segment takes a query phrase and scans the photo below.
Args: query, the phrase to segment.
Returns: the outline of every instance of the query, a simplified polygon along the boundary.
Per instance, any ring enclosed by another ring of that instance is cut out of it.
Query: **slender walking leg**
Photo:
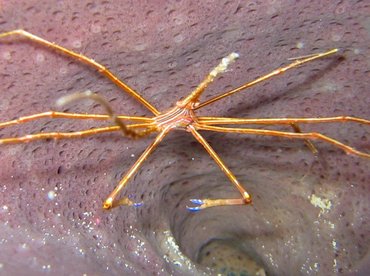
[[[159,115],[160,113],[156,108],[137,92],[125,83],[119,79],[109,70],[104,66],[98,63],[92,59],[63,47],[58,45],[53,42],[50,42],[44,39],[26,31],[18,29],[0,34],[0,39],[5,37],[14,35],[18,35],[45,46],[78,60],[94,68],[101,74],[109,79],[116,85],[133,97],[142,104],[148,109],[155,115]]]
[[[136,203],[132,202],[129,198],[125,197],[118,200],[115,199],[119,193],[126,185],[132,176],[135,174],[142,164],[147,158],[154,150],[163,139],[170,129],[171,128],[164,128],[158,135],[152,143],[147,148],[126,174],[115,188],[106,199],[103,204],[103,209],[110,209],[122,205],[139,206],[143,203]]]
[[[231,171],[228,169],[221,159],[208,143],[193,126],[189,126],[189,129],[198,142],[203,145],[203,146],[214,160],[220,168],[226,175],[232,183],[238,190],[241,194],[243,198],[235,199],[191,199],[190,201],[195,204],[200,205],[195,207],[187,207],[188,210],[192,211],[196,211],[210,207],[218,206],[235,205],[242,205],[251,203],[251,197],[248,193],[242,186]]]
[[[337,140],[317,132],[300,133],[279,131],[260,129],[239,128],[235,128],[221,127],[201,125],[197,124],[196,127],[198,129],[226,133],[234,133],[247,134],[267,136],[286,137],[284,138],[311,140],[320,140],[326,142],[335,146],[343,150],[348,154],[353,154],[365,158],[370,158],[370,154],[363,152],[357,150],[347,145],[342,143]]]
[[[290,69],[294,68],[305,63],[312,61],[316,59],[322,58],[335,53],[340,49],[333,49],[322,53],[313,54],[308,56],[297,58],[292,58],[289,60],[295,59],[295,61],[288,65],[278,68],[273,71],[254,80],[229,91],[221,94],[210,99],[196,106],[194,109],[198,109],[210,104],[221,99],[236,93],[264,81],[271,78],[271,77],[279,75]]]
[[[107,120],[111,119],[110,116],[102,114],[90,114],[72,113],[64,112],[50,111],[35,114],[27,116],[20,117],[17,119],[12,120],[0,123],[0,128],[4,128],[6,127],[13,126],[21,124],[40,119],[45,118],[50,118],[54,119],[55,118],[72,119],[85,120],[89,119],[96,120]],[[153,121],[151,118],[133,116],[117,115],[117,118],[121,120],[136,121],[136,122],[149,123]]]
[[[208,125],[237,124],[241,125],[242,124],[259,124],[264,125],[295,124],[299,123],[300,124],[304,123],[304,124],[327,123],[336,123],[353,122],[357,123],[370,125],[370,120],[355,117],[347,116],[339,116],[335,117],[310,118],[257,118],[259,119],[251,118],[237,118],[215,117],[198,117],[197,120],[200,124],[204,125]]]

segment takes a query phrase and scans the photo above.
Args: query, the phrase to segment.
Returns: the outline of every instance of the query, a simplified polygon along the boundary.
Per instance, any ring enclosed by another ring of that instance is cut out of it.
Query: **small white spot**
[[[147,44],[145,43],[140,43],[142,44],[138,44],[134,46],[134,50],[138,51],[142,51],[146,49],[147,48]]]
[[[314,194],[312,194],[310,198],[309,198],[312,205],[321,209],[319,215],[319,216],[322,214],[327,212],[331,210],[332,206],[332,204],[330,200],[329,199],[321,198],[317,196]]]
[[[59,69],[59,73],[63,75],[64,75],[68,72],[68,68],[66,67],[62,67]]]
[[[341,40],[342,36],[341,34],[332,34],[331,39],[336,42]]]
[[[134,158],[136,156],[133,154],[131,154],[131,157]]]
[[[175,266],[182,267],[182,263],[178,261],[174,261],[173,263]]]
[[[228,69],[226,68],[239,57],[239,54],[233,52],[226,57],[221,60],[220,64],[213,69],[209,74],[210,76],[215,77],[219,74],[224,72]]]
[[[353,50],[354,54],[358,55],[358,53],[359,55],[361,51],[359,50],[361,49],[356,48]]]
[[[101,26],[98,24],[92,24],[90,30],[91,28],[91,32],[94,33],[100,33],[101,31]]]
[[[29,250],[28,249],[28,245],[25,243],[21,244],[20,244],[18,248],[19,251],[22,252]]]
[[[45,57],[42,53],[38,53],[37,52],[36,57],[35,59],[37,63],[43,63],[45,61]]]
[[[9,211],[9,207],[7,205],[3,205],[0,210],[0,214],[4,214],[8,212]]]
[[[81,40],[77,40],[79,39],[75,40],[72,42],[72,47],[75,48],[81,48],[82,47],[82,43]]]
[[[337,268],[337,261],[335,258],[333,262],[333,267],[335,270],[336,272]]]
[[[176,61],[172,61],[168,63],[168,68],[172,69],[176,67],[177,66],[177,62]]]
[[[174,18],[173,20],[175,24],[176,25],[180,25],[184,23],[187,19],[187,17],[181,14],[176,14],[175,16],[174,14]]]
[[[81,256],[84,256],[85,255],[85,251],[81,248],[78,249],[78,254],[79,252]]]
[[[329,221],[328,224],[331,229],[335,229],[335,224]]]
[[[184,40],[184,36],[180,34],[176,34],[178,35],[175,35],[174,40],[175,43],[180,43]]]
[[[47,194],[48,199],[50,200],[54,200],[56,196],[56,193],[53,191],[49,191]]]
[[[338,250],[338,246],[336,241],[334,238],[332,241],[332,246],[334,250]]]
[[[3,59],[8,60],[10,60],[12,55],[11,56],[11,52],[9,51],[4,51],[2,54]]]
[[[300,41],[298,42],[297,42],[296,46],[299,50],[300,49],[304,48],[304,42]]]
[[[63,96],[65,97],[61,97],[58,99],[57,100],[55,104],[56,104],[56,106],[60,107],[66,104],[67,100],[66,99],[67,96]]]
[[[345,13],[346,11],[346,5],[344,4],[339,4],[335,10],[335,13],[339,15]]]
[[[43,265],[42,268],[43,270],[50,271],[51,267],[51,265],[49,264],[47,265]]]

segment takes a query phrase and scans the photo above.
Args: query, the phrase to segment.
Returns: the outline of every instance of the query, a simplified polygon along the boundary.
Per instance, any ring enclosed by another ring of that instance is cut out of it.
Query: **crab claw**
[[[200,199],[190,199],[190,203],[191,202],[195,204],[200,205],[204,204],[204,201]]]
[[[132,203],[132,206],[137,207],[141,207],[144,203],[143,202],[139,202],[137,203]]]
[[[202,209],[206,208],[204,201],[200,199],[190,199],[190,203],[191,202],[197,205],[201,205],[199,206],[192,207],[186,206],[187,210],[188,210],[192,212],[196,212]]]
[[[187,210],[191,212],[197,212],[201,210],[201,208],[199,207],[192,207],[186,206]]]

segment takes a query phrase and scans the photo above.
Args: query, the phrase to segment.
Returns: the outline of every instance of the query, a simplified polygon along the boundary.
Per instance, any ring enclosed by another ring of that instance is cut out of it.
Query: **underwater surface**
[[[0,146],[0,274],[29,275],[51,274],[62,275],[257,275],[366,275],[370,268],[370,184],[369,160],[349,155],[327,143],[313,142],[320,152],[316,158],[301,140],[201,132],[252,196],[253,205],[209,208],[195,213],[187,211],[191,198],[238,198],[239,194],[208,154],[189,133],[180,131],[169,134],[129,183],[123,194],[144,205],[140,207],[121,207],[108,211],[102,210],[102,203],[125,173],[155,137],[133,140],[118,134],[103,134],[84,139],[39,141],[23,144]],[[241,57],[207,88],[203,100],[231,89],[288,63],[286,59],[339,48],[341,53],[302,66],[202,109],[199,115],[255,118],[353,116],[369,119],[370,6],[364,1],[201,1],[70,1],[0,1],[0,32],[21,28],[89,57],[104,65],[161,111],[165,111],[186,95],[229,53],[237,52]],[[65,56],[26,40],[13,37],[0,40],[0,122],[48,110],[59,110],[55,103],[61,96],[89,89],[105,97],[117,113],[135,116],[151,116],[145,108],[91,68]],[[302,131],[319,131],[365,152],[370,153],[369,126],[352,123],[337,124],[301,125]],[[99,122],[44,119],[0,130],[0,138],[43,132],[80,130],[103,125]],[[70,112],[105,113],[99,104],[89,101],[79,101],[61,109]],[[289,130],[286,126],[272,129]]]

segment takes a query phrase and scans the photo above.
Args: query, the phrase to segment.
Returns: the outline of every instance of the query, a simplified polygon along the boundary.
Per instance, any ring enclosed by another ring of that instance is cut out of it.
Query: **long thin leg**
[[[187,207],[188,210],[193,211],[197,211],[205,208],[217,206],[236,205],[240,205],[249,204],[251,201],[251,197],[238,181],[234,175],[226,166],[221,159],[208,143],[193,126],[189,126],[190,131],[197,140],[206,150],[229,179],[242,195],[242,198],[236,199],[191,199],[190,201],[195,204],[200,205],[195,207]]]
[[[109,120],[111,116],[100,114],[92,114],[72,113],[62,112],[50,111],[45,112],[26,116],[20,117],[17,119],[4,122],[0,123],[0,128],[3,128],[11,126],[17,125],[36,120],[44,118],[50,118],[77,119],[82,120],[86,119],[101,120]],[[121,115],[117,115],[117,118],[121,120],[126,120],[144,123],[149,123],[154,121],[150,118]]]
[[[288,124],[292,126],[296,133],[302,133],[297,123],[333,123],[337,122],[341,123],[348,122],[353,122],[365,124],[369,124],[370,126],[370,121],[365,119],[347,116],[336,116],[338,117],[316,118],[281,118],[253,119],[235,118],[213,117],[199,117],[198,120],[199,123],[205,125],[215,125],[224,124],[228,125],[233,124],[264,124],[269,125]],[[306,145],[315,156],[318,156],[318,151],[311,141],[306,139],[305,142]]]
[[[119,79],[109,70],[104,66],[98,63],[92,59],[87,57],[83,55],[67,49],[54,43],[55,42],[50,42],[35,35],[24,30],[15,30],[7,32],[0,34],[0,39],[8,36],[17,35],[24,37],[32,41],[53,49],[62,53],[66,55],[74,58],[96,69],[99,73],[103,75],[112,81],[116,85],[125,91],[133,97],[151,111],[156,116],[160,114],[160,112],[137,92],[125,83]]]
[[[305,123],[303,124],[320,123],[353,122],[370,125],[370,120],[355,117],[347,116],[339,116],[335,117],[311,118],[261,118],[257,119],[241,118],[212,117],[198,117],[197,119],[200,124],[205,125],[216,125],[229,124],[227,125],[236,124],[250,124],[273,125],[284,124],[289,125],[298,123],[300,124]]]
[[[353,154],[362,157],[366,158],[370,158],[370,154],[359,151],[353,148],[334,139],[317,132],[299,133],[289,132],[270,130],[259,129],[239,128],[232,128],[224,127],[210,126],[197,124],[194,126],[198,129],[226,133],[234,133],[247,134],[269,136],[273,136],[297,139],[320,140],[331,144],[343,150],[348,154]]]
[[[314,54],[307,56],[301,58],[303,59],[298,59],[292,58],[296,60],[290,64],[286,66],[281,67],[273,71],[254,80],[229,91],[221,94],[210,99],[194,107],[194,109],[198,109],[210,104],[221,99],[236,93],[257,84],[271,78],[271,77],[282,74],[283,73],[288,70],[308,62],[331,55],[339,51],[337,50],[339,49],[334,49],[321,53]]]
[[[62,97],[57,100],[57,105],[62,106],[71,102],[80,100],[89,99],[94,101],[100,104],[106,111],[108,115],[115,125],[119,126],[121,130],[124,135],[133,138],[138,138],[143,136],[143,133],[139,131],[139,132],[134,129],[128,128],[126,124],[121,121],[114,112],[108,101],[101,96],[96,93],[91,92],[90,90],[86,90],[85,92],[72,94]],[[153,121],[153,125],[152,129],[155,130],[156,128]]]
[[[146,149],[139,158],[130,169],[111,193],[103,203],[103,209],[110,209],[121,205],[138,206],[142,203],[136,203],[132,202],[129,198],[125,197],[117,201],[116,198],[119,193],[126,185],[131,177],[135,174],[142,164],[147,158],[154,150],[163,139],[170,129],[171,128],[164,128],[158,135],[155,139]]]
[[[53,139],[57,140],[62,139],[84,138],[90,136],[103,133],[119,131],[121,130],[120,126],[108,126],[110,127],[95,128],[87,130],[72,132],[55,132],[43,133],[31,134],[19,137],[9,138],[0,138],[0,144],[12,144],[25,143],[38,140]],[[126,126],[130,129],[143,129],[145,130],[137,131],[138,135],[145,136],[155,131],[150,124],[135,124]]]

